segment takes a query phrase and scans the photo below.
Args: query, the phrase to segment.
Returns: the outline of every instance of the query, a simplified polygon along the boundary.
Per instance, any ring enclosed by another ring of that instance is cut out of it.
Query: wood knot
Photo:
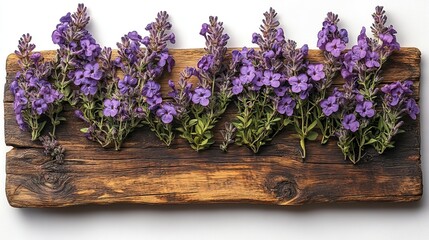
[[[270,175],[272,176],[267,178],[266,186],[271,193],[272,194],[280,201],[288,201],[294,199],[298,194],[298,188],[296,182],[294,181],[292,176],[276,175]]]
[[[288,180],[286,180],[277,183],[274,189],[274,193],[275,193],[277,198],[283,200],[289,200],[294,198],[297,194],[296,183],[293,182]]]
[[[24,187],[33,192],[39,194],[49,196],[61,195],[66,196],[70,194],[74,191],[74,187],[71,183],[71,178],[64,174],[58,173],[45,172],[47,173],[41,173],[40,175],[31,177],[30,179],[23,184],[23,188]]]

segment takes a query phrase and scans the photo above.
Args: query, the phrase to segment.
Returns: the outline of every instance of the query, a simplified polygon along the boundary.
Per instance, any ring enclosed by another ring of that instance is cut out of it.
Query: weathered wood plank
[[[208,150],[198,153],[192,151],[182,139],[176,139],[170,148],[165,148],[147,128],[139,129],[127,139],[121,151],[100,148],[98,144],[86,140],[78,130],[85,125],[74,119],[71,109],[66,108],[65,115],[70,120],[58,128],[58,137],[67,150],[65,164],[59,164],[47,161],[38,142],[31,142],[29,134],[19,130],[15,122],[12,107],[12,97],[8,90],[8,86],[17,69],[15,55],[9,55],[7,62],[7,78],[4,102],[5,110],[5,144],[16,147],[6,155],[6,192],[10,205],[17,207],[60,207],[87,204],[133,203],[156,204],[219,203],[254,203],[284,205],[298,205],[310,203],[362,201],[381,201],[404,202],[419,200],[422,194],[422,175],[420,163],[420,126],[418,121],[406,122],[406,132],[397,139],[397,148],[388,151],[381,156],[372,152],[368,152],[364,161],[357,165],[352,165],[344,160],[334,141],[323,146],[316,142],[308,142],[308,157],[304,163],[300,158],[298,139],[291,130],[286,129],[257,155],[243,147],[233,146],[227,154],[219,152],[217,144]],[[420,77],[420,51],[414,48],[405,48],[395,54],[385,68],[383,81],[388,82],[407,79],[412,80],[418,90]],[[179,72],[186,66],[194,66],[203,52],[200,48],[189,50],[172,50],[177,64],[173,73],[165,78],[178,79]],[[324,58],[319,51],[311,50],[310,55],[311,61],[320,61]],[[219,126],[234,114],[234,109],[230,108]],[[54,51],[42,52],[47,59],[52,58]],[[220,140],[220,133],[216,130],[216,140]],[[335,84],[340,84],[341,79],[337,79]]]

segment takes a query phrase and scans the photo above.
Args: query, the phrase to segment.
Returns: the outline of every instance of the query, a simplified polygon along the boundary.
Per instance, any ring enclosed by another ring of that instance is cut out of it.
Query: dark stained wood
[[[323,146],[316,142],[308,142],[308,157],[304,163],[300,158],[298,138],[290,128],[284,131],[256,155],[244,147],[232,146],[228,153],[222,153],[218,148],[220,137],[219,130],[225,121],[233,115],[235,110],[231,107],[217,127],[216,136],[217,143],[208,150],[198,153],[192,151],[183,140],[176,138],[171,147],[167,148],[146,128],[139,129],[127,139],[121,151],[101,148],[97,143],[87,141],[79,131],[85,124],[75,120],[71,109],[67,108],[64,114],[68,121],[58,128],[58,139],[67,148],[65,164],[48,161],[44,156],[39,142],[30,142],[29,133],[20,131],[15,123],[12,104],[13,99],[9,91],[9,85],[17,70],[16,58],[12,53],[7,60],[7,77],[4,100],[5,114],[5,144],[16,147],[6,155],[6,192],[9,203],[15,207],[61,207],[88,204],[134,203],[147,204],[229,203],[253,203],[283,205],[298,205],[311,203],[377,201],[406,202],[419,200],[422,195],[422,177],[420,155],[420,128],[419,121],[407,121],[405,127],[406,132],[397,138],[397,147],[381,155],[370,151],[359,164],[354,165],[344,160],[334,140]],[[415,48],[403,48],[400,52],[396,53],[387,64],[383,74],[385,82],[410,79],[419,90],[420,72],[420,51]],[[203,52],[200,48],[186,50],[172,50],[177,64],[172,74],[164,78],[164,92],[167,79],[177,80],[179,72],[186,66],[194,66]],[[318,50],[310,50],[310,61],[321,61],[323,57]],[[53,57],[54,51],[47,51],[42,54],[48,59]],[[335,84],[340,85],[342,80],[337,78]]]

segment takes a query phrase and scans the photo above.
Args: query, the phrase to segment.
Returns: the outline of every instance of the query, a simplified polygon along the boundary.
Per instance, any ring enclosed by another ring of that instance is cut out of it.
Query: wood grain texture
[[[43,156],[40,142],[31,142],[29,133],[20,131],[15,123],[12,104],[13,99],[9,91],[9,84],[18,69],[16,57],[12,54],[8,57],[6,67],[7,73],[4,99],[5,115],[5,144],[16,147],[6,155],[6,192],[9,203],[15,207],[60,207],[88,204],[132,203],[149,204],[230,203],[254,203],[284,205],[297,205],[313,203],[369,201],[407,202],[419,200],[422,195],[422,177],[420,157],[420,128],[419,121],[407,121],[405,127],[406,132],[397,138],[396,148],[380,155],[368,150],[363,161],[356,165],[345,162],[334,140],[323,146],[316,142],[308,142],[308,158],[304,162],[300,159],[298,138],[290,128],[284,131],[256,155],[244,147],[232,146],[227,154],[218,151],[218,144],[221,136],[217,129],[216,134],[217,143],[208,150],[196,154],[182,139],[176,138],[170,148],[165,147],[147,128],[139,129],[126,140],[121,151],[110,149],[103,149],[96,143],[86,140],[78,130],[85,125],[73,118],[71,109],[66,108],[65,115],[69,121],[61,125],[58,130],[58,138],[67,150],[65,164],[60,164],[49,161]],[[419,89],[420,73],[420,51],[415,48],[404,48],[399,52],[394,54],[383,72],[384,82],[389,82],[408,79],[413,81],[416,88]],[[191,49],[187,50],[171,50],[177,62],[173,73],[165,77],[163,83],[164,87],[168,79],[178,79],[179,72],[186,66],[194,66],[203,53],[203,49]],[[319,51],[310,50],[310,61],[320,61],[324,58]],[[223,122],[234,114],[234,108],[230,108],[218,126],[223,126]],[[54,51],[47,51],[42,54],[48,59],[53,57]],[[342,80],[338,78],[334,83],[340,85]]]

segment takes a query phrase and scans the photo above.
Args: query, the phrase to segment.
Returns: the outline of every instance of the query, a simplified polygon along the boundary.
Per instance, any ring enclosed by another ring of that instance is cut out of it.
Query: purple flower
[[[150,45],[150,41],[151,41],[149,37],[147,36],[146,36],[142,39],[141,43],[147,47]]]
[[[89,57],[93,57],[92,56],[97,53],[96,52],[99,47],[99,45],[97,44],[92,44],[90,40],[86,39],[80,41],[81,46],[85,54],[85,56]]]
[[[75,70],[74,77],[74,83],[77,87],[78,86],[80,85],[87,80],[85,76],[84,77],[84,72],[81,70],[77,70],[76,72]]]
[[[20,89],[19,85],[17,80],[15,79],[10,85],[10,89],[11,93],[15,96],[15,95]],[[20,73],[19,71],[18,73]]]
[[[240,69],[240,80],[242,84],[244,84],[252,82],[256,76],[256,72],[254,67],[252,66],[242,66]]]
[[[294,109],[296,105],[296,102],[288,95],[286,95],[280,99],[277,104],[277,110],[279,113],[284,115],[285,114],[288,116],[292,116],[293,114]]]
[[[71,14],[69,11],[66,15],[61,17],[60,20],[61,23],[70,23],[72,21]]]
[[[48,110],[48,106],[44,99],[38,99],[33,101],[32,102],[32,108],[38,115],[42,115],[44,113]]]
[[[211,69],[214,64],[214,56],[210,54],[203,56],[199,61],[197,65],[199,69],[200,69],[207,72],[207,71]]]
[[[288,79],[288,81],[291,86],[291,88],[292,92],[297,93],[307,90],[308,86],[308,78],[306,74],[301,74],[297,76],[293,76]]]
[[[87,121],[84,116],[83,112],[80,110],[75,110],[74,113],[75,116],[81,120],[85,121],[86,123]]]
[[[129,32],[127,35],[130,40],[139,42],[142,41],[142,37],[139,35],[137,31],[131,31],[133,32]]]
[[[411,98],[407,100],[406,105],[406,111],[413,120],[414,120],[418,117],[416,115],[420,113],[420,111],[419,107],[414,99]]]
[[[111,99],[106,99],[103,104],[104,104],[104,108],[105,107],[103,111],[104,116],[109,117],[114,117],[117,115],[119,106],[120,106],[120,102],[118,100],[114,99],[110,100]]]
[[[375,111],[373,108],[373,103],[370,101],[366,101],[362,102],[359,102],[356,106],[355,110],[360,116],[370,118],[374,116],[375,115]]]
[[[158,94],[161,88],[161,86],[159,84],[152,80],[148,80],[150,81],[147,81],[143,88],[142,93],[142,94],[148,98],[152,98],[153,97],[157,94]]]
[[[252,43],[257,44],[258,40],[262,38],[262,36],[261,35],[257,33],[253,33],[252,36]]]
[[[359,35],[358,36],[358,42],[362,40],[366,42],[368,42],[368,38],[366,34],[366,29],[367,28],[363,27],[362,28]]]
[[[23,115],[21,114],[16,114],[16,117],[15,118],[17,123],[19,127],[22,131],[26,131],[28,127],[24,120]]]
[[[118,87],[121,94],[124,94],[128,92],[137,85],[137,79],[132,77],[129,75],[125,75],[123,80],[119,80],[118,83]]]
[[[327,36],[325,31],[323,29],[318,32],[318,38],[317,47],[321,50],[325,50],[326,44],[328,41],[328,36]]]
[[[302,55],[307,56],[308,54],[309,48],[307,44],[304,44],[300,49]]]
[[[283,97],[286,93],[288,90],[288,88],[284,86],[279,87],[274,89],[274,94],[275,92],[276,96],[281,97]]]
[[[284,39],[285,41],[284,32],[282,28],[277,28],[276,36],[276,40],[279,42],[283,41]]]
[[[331,96],[326,99],[321,101],[320,105],[325,116],[329,116],[337,112],[339,108],[339,103],[338,105],[337,99],[335,96]]]
[[[23,109],[24,109],[28,102],[28,100],[23,94],[21,95],[17,95],[15,96],[14,105],[14,110],[15,114],[20,114]]]
[[[172,122],[175,115],[176,117],[177,113],[177,112],[175,108],[172,104],[168,103],[165,103],[157,110],[156,115],[161,118],[162,122],[166,124],[168,124]]]
[[[162,52],[164,53],[159,54],[159,57],[158,66],[161,67],[167,66],[167,71],[170,72],[171,72],[172,68],[175,64],[175,61],[173,57],[167,52]]]
[[[170,43],[175,44],[176,43],[175,34],[174,33],[170,33],[170,34],[168,38],[170,41]]]
[[[323,68],[324,68],[323,64],[317,64],[315,65],[311,64],[307,66],[309,67],[308,68],[307,73],[314,81],[318,81],[324,78],[325,77],[325,73]]]
[[[360,125],[356,118],[357,117],[353,114],[347,114],[349,115],[345,115],[342,121],[342,126],[346,129],[351,131],[352,132],[356,132],[358,130]]]
[[[192,102],[195,104],[199,104],[203,106],[208,106],[209,102],[209,99],[211,95],[211,91],[209,89],[201,88],[203,87],[199,87],[197,88],[196,88],[192,96]]]
[[[385,101],[391,106],[397,106],[399,102],[403,99],[404,94],[412,94],[411,85],[412,87],[412,82],[410,81],[406,81],[402,83],[398,81],[393,83],[384,85],[381,89],[382,92],[385,93]]]
[[[62,35],[59,31],[55,30],[56,31],[53,31],[51,38],[52,36],[52,42],[55,44],[62,44],[64,41],[62,37]]]
[[[353,46],[352,49],[353,57],[351,57],[355,60],[359,60],[365,58],[367,53],[368,46],[366,41],[364,40],[359,40],[358,43],[358,45]]]
[[[232,86],[232,91],[234,95],[238,95],[239,94],[243,91],[243,87],[242,83],[239,78],[236,78],[232,80],[233,88]]]
[[[272,88],[276,88],[280,86],[280,82],[281,74],[277,73],[273,73],[273,72],[269,70],[265,70],[262,79],[262,83],[263,81],[264,85],[274,87]]]
[[[348,33],[346,29],[340,29],[339,32],[340,37],[342,42],[347,43],[349,42]]]
[[[310,94],[313,87],[313,85],[311,84],[307,84],[307,89],[303,91],[302,90],[299,94],[299,98],[302,100],[304,100],[308,98]]]
[[[143,119],[146,115],[146,114],[142,108],[141,107],[137,107],[136,109],[135,107],[134,113],[134,117],[141,119]]]
[[[102,72],[99,68],[99,64],[98,63],[94,63],[94,64],[89,63],[85,65],[84,70],[85,68],[83,75],[84,73],[84,77],[89,78],[96,80],[100,80],[102,76]]]
[[[46,103],[50,104],[59,99],[62,98],[62,94],[60,94],[57,90],[53,89],[52,89],[50,85],[48,85],[42,87],[39,92],[39,95],[42,96]]]
[[[86,79],[85,80],[81,85],[81,87],[80,89],[83,94],[87,96],[90,95],[95,95],[98,89],[97,82],[92,80]]]
[[[37,52],[35,53],[33,53],[30,57],[30,58],[33,62],[37,64],[41,59],[42,56],[41,53]]]
[[[207,23],[203,23],[202,26],[202,27],[199,34],[203,36],[207,36],[206,35],[209,29],[209,25]]]
[[[146,101],[149,105],[149,109],[152,110],[156,109],[158,106],[158,105],[162,103],[162,99],[161,94],[159,91],[158,93],[151,97],[147,97],[146,100]]]
[[[342,54],[341,53],[345,48],[346,47],[344,43],[342,43],[340,39],[336,38],[326,44],[326,50],[332,54],[332,56],[337,57],[338,57]]]
[[[371,52],[367,55],[365,64],[368,68],[379,67],[380,67],[379,58],[379,54],[376,52]]]

